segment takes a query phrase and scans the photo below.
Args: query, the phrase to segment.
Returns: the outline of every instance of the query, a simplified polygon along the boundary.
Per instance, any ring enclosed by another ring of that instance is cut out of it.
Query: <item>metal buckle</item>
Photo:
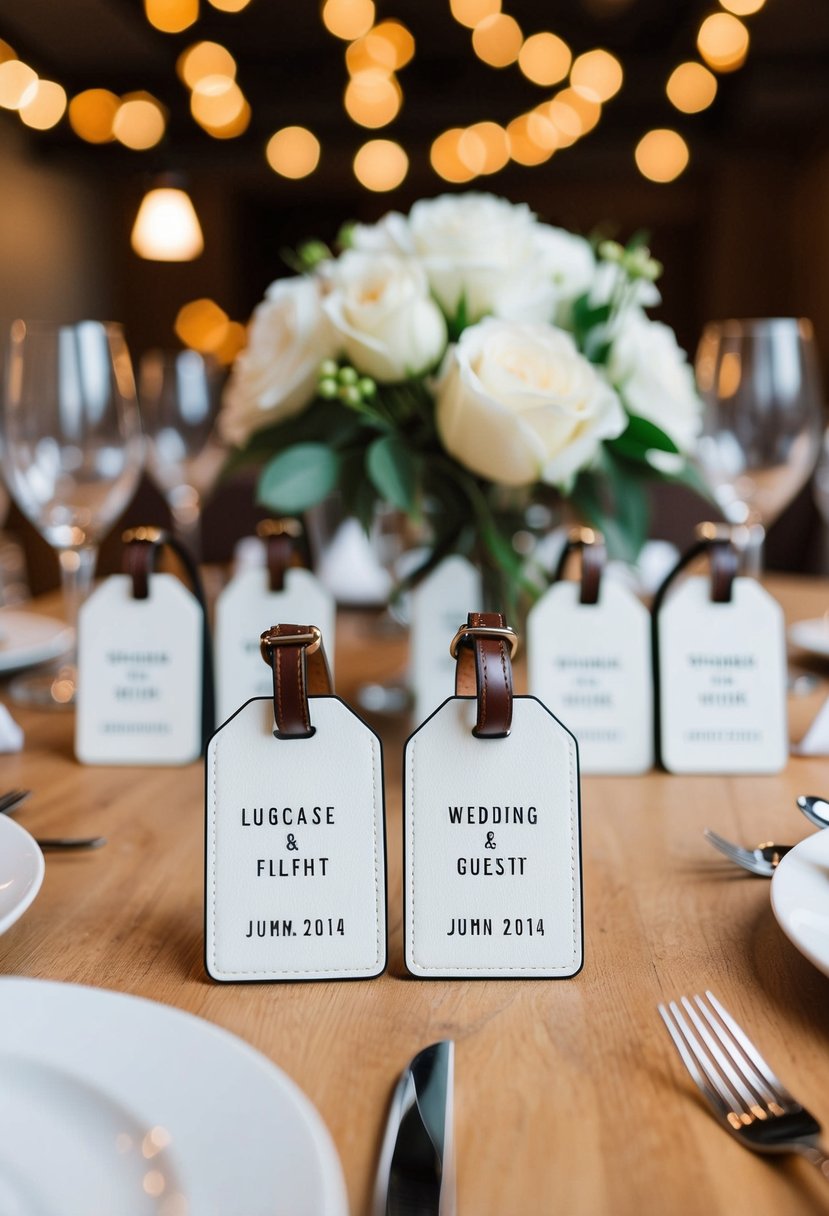
[[[165,530],[159,527],[153,526],[140,526],[126,529],[122,534],[122,543],[127,544],[137,541],[142,541],[157,544],[161,543],[165,538]]]
[[[466,637],[497,638],[508,641],[510,645],[510,658],[514,659],[519,647],[519,637],[510,627],[478,626],[462,625],[455,634],[450,644],[449,650],[453,659],[457,659],[458,650]]]
[[[280,634],[273,630],[267,630],[260,635],[260,652],[264,662],[271,667],[271,662],[267,652],[275,646],[286,645],[300,645],[306,647],[306,653],[310,655],[319,650],[322,640],[321,630],[315,626],[309,626],[304,632],[293,634]]]

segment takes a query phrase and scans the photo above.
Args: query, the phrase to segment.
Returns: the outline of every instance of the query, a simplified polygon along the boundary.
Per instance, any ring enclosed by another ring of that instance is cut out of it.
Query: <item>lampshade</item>
[[[159,186],[149,190],[142,201],[131,233],[131,244],[136,253],[145,259],[163,261],[187,261],[195,259],[202,253],[204,246],[203,235],[195,209],[187,192],[179,187]]]

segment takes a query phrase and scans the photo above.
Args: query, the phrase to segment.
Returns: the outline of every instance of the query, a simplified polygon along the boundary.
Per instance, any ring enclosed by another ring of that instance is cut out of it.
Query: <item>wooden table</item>
[[[203,814],[201,765],[180,769],[83,768],[72,758],[72,715],[16,712],[28,736],[23,754],[0,758],[0,790],[19,785],[35,791],[20,820],[36,834],[106,834],[107,849],[90,855],[48,856],[44,888],[28,913],[0,941],[0,972],[109,987],[178,1006],[233,1031],[272,1059],[306,1090],[332,1132],[345,1172],[353,1216],[366,1212],[392,1084],[418,1048],[446,1035],[455,1039],[459,1210],[462,1216],[533,1216],[537,1214],[793,1214],[829,1210],[829,1190],[803,1161],[763,1161],[744,1150],[716,1125],[692,1092],[656,1012],[657,1001],[710,986],[750,1030],[784,1079],[829,1129],[829,981],[802,958],[778,928],[770,909],[768,883],[730,868],[702,839],[704,825],[745,842],[798,840],[811,830],[793,806],[798,792],[829,792],[829,759],[794,758],[781,776],[682,778],[656,772],[640,778],[586,778],[582,784],[586,967],[570,981],[417,981],[407,977],[402,961],[400,763],[404,729],[385,729],[389,865],[390,959],[388,973],[376,981],[302,985],[220,986],[203,973]],[[339,642],[339,689],[347,699],[359,681],[386,677],[405,663],[402,644],[368,642],[366,620],[344,615]],[[819,616],[829,604],[829,583],[777,578],[771,584],[791,619]],[[825,682],[816,694],[790,702],[796,738],[829,690]]]

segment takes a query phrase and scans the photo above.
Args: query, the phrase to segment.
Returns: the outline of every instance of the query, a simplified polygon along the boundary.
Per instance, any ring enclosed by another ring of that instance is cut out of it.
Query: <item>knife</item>
[[[378,1167],[372,1216],[455,1216],[455,1187],[453,1121],[454,1045],[451,1040],[443,1040],[425,1048],[416,1055],[400,1077],[393,1095]]]

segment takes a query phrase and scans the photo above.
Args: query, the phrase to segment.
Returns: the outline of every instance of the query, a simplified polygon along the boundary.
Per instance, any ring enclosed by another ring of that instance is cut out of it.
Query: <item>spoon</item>
[[[808,820],[815,826],[822,829],[829,827],[829,802],[817,796],[806,796],[802,795],[797,797],[797,806]]]

